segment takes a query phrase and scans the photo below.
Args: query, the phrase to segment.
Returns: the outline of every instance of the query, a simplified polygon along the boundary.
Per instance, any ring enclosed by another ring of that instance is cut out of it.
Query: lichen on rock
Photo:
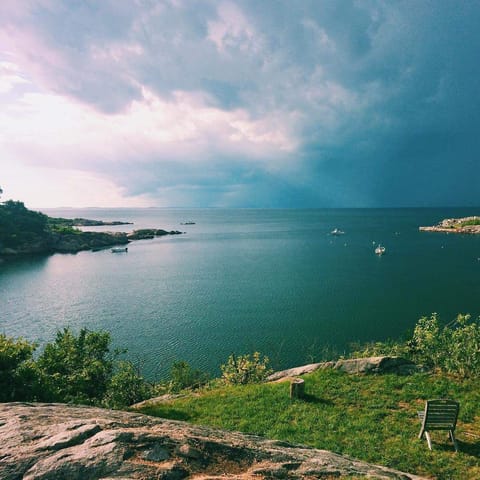
[[[134,413],[60,404],[8,403],[0,405],[0,479],[5,480],[144,480],[148,479],[181,480],[185,478],[198,479],[281,479],[365,477],[377,479],[420,480],[421,477],[366,463],[327,451],[295,446],[256,436],[218,430]]]

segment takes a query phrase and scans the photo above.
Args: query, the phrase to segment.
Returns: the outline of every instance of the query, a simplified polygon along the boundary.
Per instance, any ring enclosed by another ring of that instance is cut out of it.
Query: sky
[[[164,0],[0,0],[0,185],[3,199],[23,200],[28,207],[242,207],[279,208],[480,206],[480,0]]]

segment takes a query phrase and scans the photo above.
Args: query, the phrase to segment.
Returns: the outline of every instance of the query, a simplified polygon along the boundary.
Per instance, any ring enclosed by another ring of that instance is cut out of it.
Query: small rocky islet
[[[420,226],[419,229],[421,231],[438,232],[449,233],[472,234],[480,234],[480,216],[471,216],[469,217],[444,219],[436,225],[432,226]]]

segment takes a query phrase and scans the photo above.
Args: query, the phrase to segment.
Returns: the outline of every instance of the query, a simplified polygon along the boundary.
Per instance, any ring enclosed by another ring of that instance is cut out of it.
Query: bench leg
[[[428,446],[431,451],[432,449],[432,445],[430,435],[428,431],[425,431],[425,434],[427,441]]]
[[[452,441],[455,451],[458,452],[458,447],[456,439],[453,431],[451,430],[449,430],[449,434],[450,438]]]

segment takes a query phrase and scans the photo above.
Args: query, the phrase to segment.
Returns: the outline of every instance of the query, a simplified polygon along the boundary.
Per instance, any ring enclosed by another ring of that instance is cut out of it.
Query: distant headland
[[[450,233],[471,234],[480,234],[480,216],[469,216],[471,217],[443,219],[441,222],[434,226],[420,226],[419,229],[421,231],[440,232]]]
[[[134,240],[149,239],[160,236],[183,234],[176,230],[168,231],[161,229],[149,229],[135,230],[129,233],[121,232],[101,232],[83,231],[75,227],[84,226],[112,226],[132,224],[131,222],[93,220],[81,218],[70,219],[50,217],[42,213],[27,209],[23,203],[18,201],[9,200],[0,204],[0,261],[26,255],[39,254],[66,253],[75,253],[85,250],[98,250],[119,245],[124,245]]]

